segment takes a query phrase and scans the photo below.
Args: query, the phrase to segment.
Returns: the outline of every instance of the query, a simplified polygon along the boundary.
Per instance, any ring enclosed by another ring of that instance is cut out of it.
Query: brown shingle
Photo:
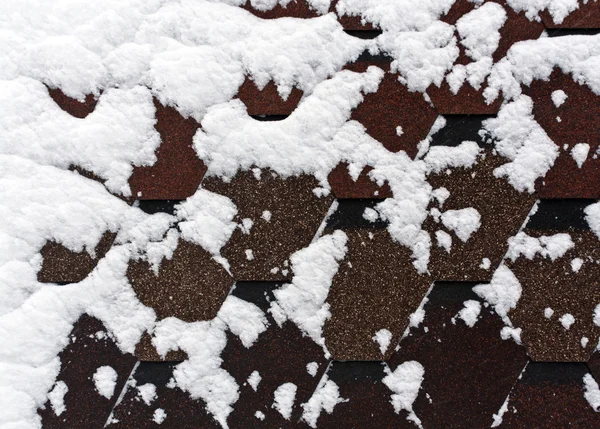
[[[43,427],[50,429],[80,429],[103,428],[118,397],[137,360],[131,355],[122,353],[99,320],[84,314],[75,324],[69,338],[69,343],[59,355],[61,367],[57,380],[65,383],[68,389],[64,397],[65,411],[57,416],[48,401],[39,412],[42,418]],[[111,398],[100,395],[96,389],[93,377],[98,368],[103,366],[110,366],[117,374],[117,378],[114,392]]]
[[[180,239],[171,259],[162,259],[157,276],[149,263],[143,260],[130,260],[127,272],[127,277],[140,301],[145,305],[154,309],[158,319],[170,317],[176,317],[187,322],[213,319],[216,315],[233,284],[233,280],[224,268],[214,260],[208,252],[199,246]]]
[[[486,307],[472,290],[473,283],[436,283],[428,297],[428,302],[424,305],[425,316],[418,328],[412,329],[409,335],[400,342],[398,351],[391,359],[389,363],[392,370],[406,361],[415,360],[424,367],[424,379],[413,409],[425,428],[445,428],[466,429],[490,427],[493,414],[499,410],[514,383],[527,362],[525,348],[510,340],[503,340],[499,334],[504,324],[490,307]],[[471,300],[481,304],[481,312],[473,327],[469,327],[457,314],[464,308],[464,302]]]
[[[107,230],[102,237],[94,250],[95,256],[90,255],[86,249],[80,252],[73,252],[61,244],[53,241],[49,241],[41,248],[42,262],[42,266],[37,275],[38,281],[44,283],[77,283],[85,279],[96,266],[98,262],[109,250],[117,234]]]
[[[555,23],[550,13],[546,10],[542,11],[541,16],[545,27],[551,29],[557,28],[566,29],[596,29],[600,28],[600,6],[597,1],[589,0],[579,0],[578,3],[579,8],[572,12],[560,23]]]
[[[156,130],[160,133],[161,143],[156,152],[157,161],[151,166],[139,166],[135,167],[129,182],[133,197],[142,200],[146,199],[167,200],[184,200],[195,193],[206,171],[206,165],[198,158],[193,146],[193,138],[200,125],[192,118],[185,118],[174,108],[170,106],[164,106],[155,98],[154,103],[156,110]]]
[[[67,96],[58,88],[48,88],[49,95],[60,108],[71,115],[77,118],[84,118],[94,111],[98,100],[93,94],[87,94],[84,100],[80,101]]]
[[[223,247],[221,254],[228,260],[232,274],[236,280],[256,281],[267,280],[275,281],[291,278],[292,273],[288,260],[292,253],[305,247],[310,243],[333,201],[333,196],[317,197],[313,190],[319,187],[318,181],[312,176],[304,175],[297,177],[282,178],[270,170],[262,170],[259,180],[253,171],[239,172],[229,183],[215,177],[206,178],[202,188],[229,197],[237,207],[238,212],[234,220],[238,223],[239,227],[235,229],[228,243]],[[242,226],[244,219],[250,219],[253,225],[248,229]]]
[[[237,97],[246,105],[248,115],[254,116],[267,115],[290,115],[295,109],[302,98],[303,92],[299,89],[294,87],[288,97],[285,101],[278,92],[277,87],[273,81],[270,81],[261,91],[250,78],[247,78],[239,89]]]

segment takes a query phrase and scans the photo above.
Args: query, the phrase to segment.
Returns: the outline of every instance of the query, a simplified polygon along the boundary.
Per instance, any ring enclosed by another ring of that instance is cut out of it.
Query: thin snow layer
[[[276,300],[273,304],[281,316],[294,322],[300,329],[317,343],[325,348],[325,343],[322,334],[324,323],[330,316],[329,306],[325,303],[333,277],[337,272],[340,262],[344,257],[347,250],[346,246],[347,238],[346,234],[338,230],[332,234],[324,236],[313,242],[306,248],[295,253],[290,257],[291,265],[294,275],[292,282],[274,291]]]
[[[579,168],[581,168],[583,164],[586,160],[588,156],[590,148],[589,144],[585,143],[578,143],[574,145],[571,151],[571,155],[576,162]]]
[[[595,380],[592,375],[588,373],[584,376],[583,380],[584,384],[584,396],[587,401],[592,408],[596,411],[600,411],[600,389],[597,382]]]
[[[64,381],[58,381],[48,395],[48,399],[53,410],[56,416],[60,416],[64,412],[66,411],[66,407],[64,403],[64,396],[68,391],[68,387]]]
[[[96,371],[93,376],[95,387],[98,393],[108,399],[111,399],[114,393],[115,388],[118,375],[113,367],[107,366],[100,366]]]
[[[590,228],[596,235],[600,240],[600,202],[587,206],[584,210],[585,215],[585,219],[588,224]]]
[[[276,409],[286,420],[290,419],[297,389],[296,385],[292,383],[284,383],[277,388],[274,393],[274,402],[272,407]]]
[[[508,267],[502,264],[498,268],[494,273],[489,284],[482,284],[478,285],[473,288],[474,292],[493,306],[497,314],[502,317],[505,322],[509,321],[508,317],[508,313],[511,309],[515,308],[521,296],[522,288],[517,278]]]
[[[441,219],[444,226],[455,233],[460,240],[464,242],[468,241],[472,234],[478,230],[481,225],[481,217],[479,213],[476,209],[470,207],[458,210],[449,210],[441,214]]]
[[[389,330],[385,329],[380,329],[382,330],[377,331],[373,337],[373,341],[375,341],[379,346],[381,354],[384,355],[389,347],[391,340],[393,336]]]
[[[527,191],[531,194],[534,190],[535,180],[546,175],[558,156],[558,147],[535,120],[532,113],[533,103],[529,96],[522,95],[515,100],[503,106],[496,117],[484,121],[484,127],[495,141],[495,149],[502,156],[511,161],[493,170],[496,177],[506,177],[509,183],[520,192]]]
[[[474,300],[468,300],[463,303],[464,307],[458,312],[458,317],[464,321],[467,326],[473,327],[477,321],[481,311],[481,302]]]
[[[309,400],[305,403],[301,405],[303,409],[302,419],[312,428],[317,428],[317,420],[323,409],[330,415],[333,411],[334,408],[337,404],[349,401],[339,396],[339,388],[335,382],[328,379],[327,375],[325,375],[319,384],[317,388]]]
[[[391,399],[395,412],[398,413],[402,410],[406,410],[409,414],[407,418],[420,426],[420,421],[413,411],[412,406],[418,395],[423,379],[425,371],[422,365],[415,361],[407,361],[400,365],[391,373],[388,368],[388,373],[382,381],[393,393]]]
[[[516,235],[508,239],[509,248],[507,252],[506,257],[512,260],[513,262],[522,256],[530,260],[534,259],[538,254],[545,258],[549,258],[553,261],[564,256],[566,252],[575,246],[569,233],[560,233],[550,236],[532,237],[521,231]]]

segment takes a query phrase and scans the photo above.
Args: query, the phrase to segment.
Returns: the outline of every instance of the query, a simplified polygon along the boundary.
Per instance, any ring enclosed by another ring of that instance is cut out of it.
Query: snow
[[[538,254],[545,258],[549,258],[553,261],[563,256],[566,252],[575,246],[569,233],[560,233],[550,236],[532,237],[521,231],[514,236],[508,239],[509,248],[507,252],[506,257],[513,261],[517,260],[520,256],[524,256],[531,261]]]
[[[255,413],[255,417],[260,420],[263,421],[265,419],[265,415],[264,413],[260,411],[256,411]]]
[[[248,383],[252,388],[256,393],[259,384],[262,379],[259,372],[255,370],[250,375],[247,380]]]
[[[583,264],[583,259],[579,258],[574,258],[571,262],[571,267],[573,272],[578,273],[581,268]]]
[[[596,412],[600,410],[600,389],[597,383],[591,374],[587,373],[583,378],[584,386],[584,396],[589,404]]]
[[[554,314],[554,310],[552,308],[548,307],[544,309],[544,316],[546,319],[550,319],[553,315]]]
[[[569,330],[571,326],[575,323],[575,319],[573,315],[572,315],[568,313],[565,314],[559,318],[560,323],[561,323],[565,330]]]
[[[556,90],[552,92],[551,97],[552,101],[556,108],[560,107],[566,101],[568,97],[566,93],[562,90]]]
[[[587,159],[590,147],[588,143],[578,143],[574,145],[571,151],[571,155],[576,162],[579,168],[581,168],[583,164]]]
[[[276,409],[286,420],[290,419],[297,389],[296,385],[292,383],[286,383],[281,385],[275,390],[274,395],[274,402],[272,407]]]
[[[535,180],[544,176],[549,171],[558,155],[558,147],[535,120],[532,113],[533,103],[529,96],[521,95],[513,101],[503,105],[496,117],[485,120],[483,124],[489,134],[495,141],[495,148],[498,154],[511,161],[496,168],[493,173],[497,177],[505,177],[512,186],[520,192],[526,191],[530,193],[534,191]]]
[[[64,381],[58,381],[48,395],[48,399],[53,410],[56,416],[60,416],[64,412],[66,411],[66,407],[64,403],[64,396],[68,391],[68,387]]]
[[[328,414],[331,414],[337,404],[348,401],[348,400],[340,397],[339,388],[336,383],[328,379],[327,375],[325,375],[319,384],[317,388],[309,400],[305,403],[301,405],[303,409],[302,420],[306,422],[311,428],[317,428],[317,421],[320,414],[324,409]]]
[[[478,155],[483,151],[476,142],[469,141],[465,141],[456,147],[442,146],[435,146],[430,148],[427,154],[424,158],[426,164],[429,172],[438,173],[450,167],[459,167],[470,168],[476,163]]]
[[[270,211],[266,210],[262,212],[261,218],[267,222],[269,222],[270,221],[272,217],[272,213]]]
[[[481,264],[478,266],[481,268],[487,270],[491,267],[491,262],[489,258],[483,258]]]
[[[436,238],[438,246],[444,248],[448,254],[449,252],[450,254],[452,243],[452,237],[446,232],[442,230],[437,230],[435,233]]]
[[[346,234],[338,230],[332,234],[321,237],[305,248],[293,254],[290,259],[294,276],[291,283],[284,285],[273,292],[275,296],[277,305],[282,315],[294,322],[301,330],[318,344],[325,347],[325,343],[322,334],[324,323],[330,316],[329,306],[325,302],[334,276],[337,272],[339,263],[344,257],[347,250],[346,246],[347,238]]]
[[[570,13],[579,8],[578,0],[538,0],[534,1],[524,0],[507,0],[507,4],[517,11],[524,11],[529,19],[537,17],[539,12],[547,9],[556,24],[560,24]]]
[[[478,211],[472,207],[456,210],[449,210],[442,213],[441,220],[444,226],[455,233],[461,241],[466,242],[470,238],[472,234],[478,230],[481,225],[481,217]]]
[[[371,208],[368,207],[364,209],[363,216],[364,219],[369,221],[370,222],[376,222],[379,217],[379,215],[377,211]]]
[[[584,337],[581,338],[580,342],[582,347],[585,348],[586,348],[586,347],[589,342],[589,338],[588,338],[584,336]]]
[[[505,340],[511,339],[520,345],[522,344],[521,337],[522,332],[522,328],[515,328],[508,326],[504,326],[501,331],[500,334],[502,339]]]
[[[161,408],[157,408],[154,412],[153,417],[153,421],[157,424],[162,424],[165,420],[167,416],[166,412]]]
[[[308,373],[313,377],[315,377],[317,373],[318,369],[319,366],[317,362],[311,362],[307,364],[306,368]]]
[[[506,412],[507,410],[508,412],[508,405],[510,397],[508,395],[503,404],[499,410],[498,413],[493,415],[493,422],[491,426],[491,428],[492,428],[500,426],[503,421],[503,417]]]
[[[425,371],[422,365],[415,361],[407,361],[398,366],[393,372],[389,371],[382,381],[393,393],[391,396],[391,401],[395,412],[398,413],[402,410],[408,411],[408,415],[407,419],[420,426],[420,421],[413,411],[412,406],[418,395],[424,375]]]
[[[386,355],[385,354],[390,344],[393,335],[389,330],[385,329],[381,329],[375,333],[372,339],[378,344],[382,355]]]
[[[518,280],[512,272],[507,266],[502,264],[498,268],[494,273],[489,284],[481,284],[474,287],[473,289],[476,294],[484,299],[493,306],[497,314],[506,321],[508,320],[508,313],[511,309],[515,308],[521,296],[522,288]]]
[[[600,202],[598,202],[588,206],[584,209],[585,219],[588,224],[590,228],[596,235],[600,240]]]
[[[96,371],[93,376],[95,387],[98,393],[108,399],[111,399],[114,393],[115,388],[118,375],[116,371],[112,367],[108,366],[100,366]]]
[[[459,311],[458,317],[464,321],[467,326],[473,327],[477,321],[481,311],[481,302],[474,300],[468,300],[463,303],[464,308]]]
[[[151,383],[147,383],[143,385],[137,386],[138,394],[145,404],[149,406],[154,399],[156,399],[156,386]]]

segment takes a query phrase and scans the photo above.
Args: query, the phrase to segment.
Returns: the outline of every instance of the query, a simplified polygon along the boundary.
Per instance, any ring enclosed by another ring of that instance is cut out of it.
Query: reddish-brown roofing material
[[[308,2],[304,0],[291,0],[284,6],[278,3],[271,9],[262,11],[252,6],[251,1],[247,0],[242,6],[243,9],[247,10],[256,16],[263,19],[274,19],[286,17],[301,18],[305,19],[317,17],[321,15],[314,9],[312,9]]]
[[[129,182],[134,199],[166,200],[170,199],[182,200],[187,198],[195,193],[206,171],[206,165],[198,158],[193,146],[193,138],[200,125],[192,118],[184,118],[174,107],[162,105],[156,98],[154,102],[156,110],[156,130],[160,133],[161,143],[156,152],[157,161],[151,166],[135,166]]]
[[[493,154],[493,150],[487,146],[478,162],[471,168],[456,168],[430,174],[427,178],[433,189],[446,188],[451,195],[441,205],[434,199],[430,204],[430,209],[437,209],[442,213],[448,210],[458,210],[471,207],[477,210],[481,217],[481,226],[464,242],[442,224],[441,220],[437,222],[430,215],[422,227],[430,233],[432,242],[429,268],[434,279],[448,281],[489,281],[508,248],[507,240],[519,230],[535,202],[535,195],[517,192],[504,178],[496,178],[494,170],[509,160]],[[436,231],[442,231],[452,236],[452,244],[450,252],[437,243]]]
[[[490,427],[493,414],[498,412],[515,381],[527,363],[527,355],[524,347],[516,344],[513,340],[504,340],[499,336],[504,324],[498,315],[473,292],[474,283],[436,283],[432,290],[424,307],[425,316],[418,328],[411,329],[410,334],[400,342],[399,349],[389,362],[392,371],[403,363],[412,360],[419,362],[424,368],[424,379],[413,407],[415,413],[425,428],[448,428],[465,429]],[[481,311],[474,325],[470,327],[458,315],[466,301],[477,301],[481,306]]]
[[[532,237],[549,236],[559,233],[569,233],[575,246],[561,257],[554,260],[537,255],[531,260],[522,256],[515,261],[507,260],[506,264],[517,278],[522,288],[521,296],[515,309],[510,311],[509,316],[514,325],[522,329],[521,337],[528,350],[530,357],[535,361],[558,362],[585,362],[589,359],[597,344],[600,331],[593,318],[595,307],[600,301],[600,265],[594,262],[600,259],[600,242],[593,232],[586,230],[534,230],[527,228],[523,231]],[[567,329],[561,324],[560,318],[566,314],[571,314],[576,321]],[[572,267],[572,261],[576,258],[582,259],[583,264],[577,273]],[[545,315],[545,308],[552,308],[553,314],[549,319]],[[587,338],[588,342],[582,344],[582,338]]]
[[[122,399],[115,407],[110,423],[107,427],[118,429],[146,428],[159,429],[167,428],[172,429],[222,429],[222,427],[206,409],[206,403],[199,399],[193,399],[188,392],[183,391],[178,387],[170,387],[170,382],[173,378],[174,364],[166,362],[141,362],[132,377],[132,383],[128,383]],[[141,399],[138,387],[150,383],[156,387],[156,396],[148,405]],[[155,411],[160,408],[165,412],[166,417],[161,424],[155,423]]]
[[[290,115],[295,109],[303,96],[303,91],[294,87],[288,97],[284,100],[279,93],[277,87],[273,81],[270,81],[263,89],[259,89],[255,83],[250,78],[246,78],[243,84],[239,89],[237,97],[246,105],[248,115],[252,116],[271,115]]]
[[[419,306],[431,283],[430,276],[418,274],[412,263],[411,250],[394,241],[386,229],[352,228],[343,228],[348,238],[346,257],[339,263],[339,268],[333,279],[327,299],[331,315],[325,324],[323,333],[327,348],[335,360],[382,360],[389,357],[408,324],[408,318]],[[379,344],[373,339],[376,333],[384,328],[392,333],[391,346],[382,354]]]
[[[336,198],[344,199],[355,198],[365,198],[382,199],[389,198],[393,196],[392,192],[387,182],[380,186],[368,176],[373,167],[366,166],[362,171],[356,181],[350,176],[348,169],[348,164],[344,163],[340,163],[337,167],[332,170],[328,176],[328,181]]]
[[[237,207],[237,214],[234,220],[239,224],[220,253],[229,261],[231,273],[236,280],[254,281],[269,280],[274,281],[290,279],[292,274],[289,258],[295,252],[305,247],[310,243],[333,201],[332,195],[318,197],[313,190],[319,188],[319,183],[314,177],[306,175],[295,177],[282,178],[270,170],[240,172],[228,182],[215,177],[207,177],[203,183],[203,188],[230,198]],[[250,219],[253,223],[249,230],[243,227],[244,219]]]
[[[386,72],[376,92],[365,94],[362,102],[352,112],[350,120],[356,120],[364,126],[368,134],[379,142],[387,149],[392,152],[405,151],[411,158],[415,157],[418,151],[417,145],[427,136],[438,115],[436,111],[425,99],[423,94],[419,92],[411,92],[405,85],[398,81],[398,75]],[[402,133],[398,133],[398,126],[402,129]],[[352,65],[348,65],[347,69],[353,69]]]
[[[549,29],[553,29],[557,28],[564,29],[600,29],[600,5],[597,1],[591,0],[579,0],[578,5],[579,7],[568,15],[561,23],[556,23],[550,13],[546,10],[542,11],[541,15],[544,25]]]
[[[146,362],[159,362],[163,361],[167,362],[180,361],[186,360],[188,357],[187,353],[180,349],[168,351],[164,357],[159,354],[152,342],[153,336],[146,332],[142,336],[135,348],[134,354],[139,361]]]
[[[536,188],[541,198],[600,198],[600,157],[597,152],[600,148],[600,97],[591,91],[587,85],[574,82],[572,76],[555,69],[548,80],[534,80],[529,87],[523,87],[524,93],[532,98],[534,105],[533,110],[534,118],[559,148],[559,155],[552,168],[545,176],[536,182]],[[587,143],[590,147],[588,157],[580,168],[571,155],[572,147],[579,143]],[[552,99],[552,94],[558,90],[564,91],[568,98],[557,108]]]
[[[339,397],[344,399],[340,403],[336,404],[331,413],[324,410],[320,412],[316,422],[318,429],[358,428],[391,429],[415,429],[414,423],[407,420],[407,413],[403,409],[398,415],[394,410],[391,399],[392,392],[382,381],[386,375],[385,366],[382,362],[343,362],[333,361],[326,375],[339,389]],[[302,420],[296,427],[306,429],[312,427]]]
[[[68,389],[64,397],[65,410],[58,417],[48,401],[43,408],[39,410],[44,428],[61,428],[78,429],[103,428],[120,393],[136,362],[135,358],[130,354],[123,354],[100,321],[87,315],[83,315],[75,324],[69,338],[69,342],[66,347],[59,355],[61,365],[57,380],[65,383]],[[110,366],[118,374],[113,395],[110,399],[103,396],[97,391],[93,377],[97,369],[103,366]]]
[[[180,239],[174,252],[170,259],[162,259],[156,275],[149,263],[143,260],[130,260],[127,272],[127,277],[139,300],[145,305],[152,308],[160,320],[169,317],[176,317],[187,322],[192,322],[213,319],[216,315],[232,286],[233,280],[227,272],[208,252],[198,245]]]
[[[99,260],[103,258],[110,248],[117,234],[107,231],[102,237],[94,250],[94,257],[85,249],[80,252],[74,252],[57,242],[49,241],[41,248],[42,266],[37,275],[38,281],[44,283],[77,283],[85,279],[92,271],[96,266]]]
[[[521,378],[517,381],[508,398],[507,409],[502,418],[501,428],[533,428],[540,429],[575,428],[588,429],[600,427],[600,414],[595,412],[584,396],[584,385],[583,378],[588,372],[586,365],[581,363],[532,363],[528,364]]]
[[[99,99],[92,94],[86,95],[85,99],[81,101],[67,96],[58,88],[48,88],[49,95],[60,108],[71,115],[77,118],[84,118],[94,111],[95,107]]]
[[[456,94],[452,92],[448,83],[445,79],[439,87],[434,84],[430,85],[427,91],[435,108],[440,114],[447,115],[465,115],[469,114],[476,115],[492,115],[498,112],[502,103],[502,98],[499,97],[489,103],[483,95],[486,86],[485,84],[478,89],[473,88],[468,82],[464,82]]]

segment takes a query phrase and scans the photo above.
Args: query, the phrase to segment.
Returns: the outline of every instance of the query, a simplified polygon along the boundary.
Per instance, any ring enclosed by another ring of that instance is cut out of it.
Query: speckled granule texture
[[[507,240],[519,230],[535,201],[535,196],[525,193],[519,193],[504,180],[494,177],[494,169],[506,162],[501,157],[494,155],[492,149],[483,150],[482,159],[471,169],[462,168],[452,169],[428,176],[433,189],[444,188],[451,192],[449,197],[442,205],[433,199],[429,208],[436,208],[443,212],[449,210],[457,210],[472,207],[478,211],[481,217],[481,226],[465,243],[444,226],[441,221],[436,222],[432,216],[424,223],[424,228],[431,234],[432,242],[430,269],[435,279],[449,281],[489,281],[508,248]],[[452,236],[452,244],[449,252],[437,242],[435,233],[442,230]],[[489,265],[481,265],[484,259],[489,259]]]
[[[424,307],[425,317],[422,323],[400,342],[399,349],[390,359],[389,364],[392,370],[405,361],[416,360],[424,367],[424,378],[421,391],[412,407],[426,428],[448,427],[465,429],[490,427],[493,416],[500,408],[511,388],[527,362],[526,349],[511,340],[502,340],[500,334],[503,324],[499,316],[472,291],[473,284],[463,283],[436,283],[433,288]],[[469,327],[457,315],[464,306],[464,302],[469,300],[481,302],[481,312],[473,327]]]
[[[600,414],[595,412],[585,399],[582,393],[584,388],[583,377],[589,372],[586,364],[578,363],[559,364],[555,363],[529,363],[522,376],[517,382],[510,394],[508,402],[508,409],[503,416],[503,423],[498,427],[514,429],[536,428],[545,429],[565,428],[588,429],[600,426]]]
[[[199,246],[180,239],[171,259],[163,260],[157,274],[152,270],[152,266],[144,260],[130,261],[127,271],[127,277],[140,301],[145,305],[154,309],[158,318],[176,317],[187,322],[206,320],[214,318],[232,286],[233,280],[224,268],[214,260],[208,252]]]
[[[597,1],[589,0],[578,0],[578,8],[567,16],[561,23],[556,23],[548,11],[542,11],[541,15],[544,25],[549,29],[600,29],[600,5]]]
[[[156,130],[160,133],[161,143],[155,154],[157,161],[151,166],[136,166],[130,178],[129,183],[133,197],[137,199],[162,200],[173,199],[180,200],[185,199],[193,195],[197,189],[206,171],[206,166],[196,155],[193,145],[193,137],[200,125],[192,118],[184,118],[173,106],[164,106],[155,98],[154,103],[156,110]]]
[[[293,323],[288,321],[279,326],[267,312],[268,328],[250,348],[245,347],[237,336],[229,335],[227,345],[221,356],[223,360],[222,366],[235,378],[240,388],[239,406],[233,411],[228,420],[231,427],[248,428],[281,428],[293,427],[302,415],[302,404],[309,399],[326,369],[329,362],[324,357],[322,349],[314,342],[300,331]],[[266,312],[269,308],[269,300],[273,300],[272,291],[281,284],[267,282],[240,282],[231,294],[254,304]],[[297,388],[290,419],[285,419],[273,406],[275,390],[284,383],[293,383]],[[260,382],[254,388],[247,380],[256,371],[260,377]],[[311,375],[307,369],[308,364],[317,365],[315,373]],[[255,415],[257,411],[262,412],[265,416],[264,420],[258,419]]]
[[[38,281],[44,283],[78,283],[87,277],[96,266],[99,260],[103,258],[113,244],[116,234],[108,231],[103,235],[95,249],[92,249],[96,256],[93,256],[85,249],[80,252],[73,252],[61,244],[53,241],[48,241],[41,250],[42,262],[41,268],[37,275]]]
[[[107,427],[114,429],[131,429],[135,428],[160,429],[166,428],[173,429],[217,429],[221,428],[217,421],[207,412],[203,401],[192,399],[189,394],[178,388],[169,387],[169,383],[173,376],[174,363],[164,362],[157,363],[149,362],[141,362],[129,380],[123,398],[116,406],[113,411],[111,422]],[[137,387],[152,383],[156,388],[156,398],[147,405],[141,398]],[[159,408],[164,410],[166,414],[164,422],[160,425],[154,422],[154,413]]]
[[[98,101],[98,98],[91,94],[87,94],[83,100],[78,100],[67,96],[58,88],[48,88],[49,95],[60,108],[71,115],[77,118],[84,118],[94,111],[95,108]]]
[[[155,347],[152,343],[153,336],[147,332],[144,333],[136,346],[134,353],[137,359],[142,362],[159,362],[164,361],[168,362],[177,361],[183,361],[188,358],[187,353],[179,349],[177,350],[170,350],[165,356],[161,356],[157,351]]]
[[[376,182],[371,179],[368,174],[373,168],[368,166],[364,168],[356,180],[351,177],[348,170],[348,165],[345,163],[340,163],[336,168],[332,170],[328,177],[328,181],[336,198],[345,199],[368,198],[385,199],[393,196],[388,184],[384,182],[383,186],[379,186]]]
[[[597,152],[600,147],[600,96],[594,93],[587,87],[574,82],[572,76],[555,69],[548,80],[534,80],[529,87],[524,87],[524,93],[531,97],[534,103],[533,112],[535,118],[547,134],[560,148],[560,153],[552,168],[544,178],[539,178],[535,185],[540,198],[600,198],[600,157]],[[582,165],[578,166],[571,153],[572,148],[579,143],[587,143],[589,147],[588,155]],[[567,97],[563,103],[556,107],[552,99],[552,92],[563,90]]]
[[[304,0],[291,0],[284,6],[278,3],[273,8],[265,8],[268,10],[262,10],[252,5],[250,0],[247,0],[242,7],[258,17],[265,19],[275,19],[284,17],[310,19],[321,15],[314,9],[310,7],[309,3]]]
[[[336,405],[331,414],[323,410],[316,421],[318,429],[355,428],[400,429],[415,428],[414,424],[406,420],[406,413],[396,414],[389,398],[390,391],[381,380],[386,376],[384,363],[378,362],[342,362],[334,361],[327,372],[328,379],[333,381],[339,388],[340,397],[347,400]],[[302,421],[298,427],[305,429],[311,427]]]
[[[332,315],[325,325],[324,332],[325,342],[334,359],[341,360],[381,360],[390,356],[394,347],[407,326],[409,315],[417,309],[431,282],[428,276],[418,274],[411,263],[410,250],[393,241],[385,229],[356,228],[344,230],[348,237],[348,252],[333,280],[327,300]],[[385,328],[393,334],[390,346],[383,356],[379,344],[373,340],[375,333]]]
[[[600,329],[594,322],[594,310],[600,298],[600,250],[597,237],[588,229],[584,229],[579,220],[582,214],[574,210],[570,212],[560,211],[556,204],[543,204],[532,219],[532,226],[527,225],[523,232],[532,237],[550,236],[560,233],[568,233],[575,246],[555,260],[537,255],[531,260],[523,256],[513,261],[509,260],[505,262],[520,282],[522,289],[522,295],[516,308],[509,313],[511,320],[523,330],[522,339],[527,346],[530,357],[535,361],[570,362],[586,362],[594,350],[600,334]],[[540,221],[535,218],[545,216],[554,218],[556,223],[548,228],[540,228]],[[572,315],[575,321],[567,330],[559,319],[566,314]],[[572,265],[574,259],[581,259],[583,264],[575,271]],[[550,317],[546,317],[545,311],[549,307],[553,312]],[[582,338],[587,338],[589,342],[582,345]]]
[[[298,105],[302,97],[302,91],[297,88],[293,88],[291,92],[285,100],[280,95],[274,82],[270,81],[264,88],[259,89],[251,79],[246,79],[240,88],[237,97],[246,105],[247,113],[252,116],[269,115],[290,115]]]
[[[439,87],[432,84],[427,91],[435,108],[440,114],[449,115],[462,115],[475,114],[488,115],[495,114],[499,111],[502,101],[500,98],[488,103],[483,96],[484,86],[478,90],[467,84],[463,85],[456,94],[452,93],[446,80],[444,80]]]
[[[77,429],[102,428],[107,420],[136,362],[135,358],[131,355],[122,353],[99,320],[84,314],[76,323],[69,337],[69,342],[59,356],[61,363],[61,368],[57,380],[65,383],[68,389],[64,397],[65,410],[57,416],[48,402],[40,412],[44,428],[60,429],[67,428]],[[98,368],[107,365],[115,370],[117,377],[113,396],[109,399],[99,394],[95,387],[93,376]]]
[[[398,80],[398,75],[387,72],[375,93],[366,94],[361,104],[352,112],[351,119],[360,122],[365,128],[367,133],[382,144],[385,148],[392,152],[404,151],[413,158],[418,152],[417,144],[426,137],[437,117],[436,111],[425,100],[421,92],[412,92]],[[401,127],[402,133],[397,133],[397,127]],[[357,67],[366,66],[367,63],[357,65]],[[355,68],[350,65],[350,69]]]
[[[229,262],[235,280],[277,280],[290,279],[292,275],[289,259],[292,254],[310,243],[333,201],[332,195],[317,197],[313,191],[319,185],[317,180],[310,176],[282,178],[270,170],[240,172],[229,183],[215,177],[206,178],[203,183],[203,188],[232,199],[238,210],[234,220],[239,226],[234,231],[221,253]],[[243,219],[250,219],[253,223],[249,231],[242,228]],[[264,211],[270,212],[269,221],[263,216]],[[252,250],[252,259],[249,259],[246,250]],[[260,174],[259,180],[255,174]]]

